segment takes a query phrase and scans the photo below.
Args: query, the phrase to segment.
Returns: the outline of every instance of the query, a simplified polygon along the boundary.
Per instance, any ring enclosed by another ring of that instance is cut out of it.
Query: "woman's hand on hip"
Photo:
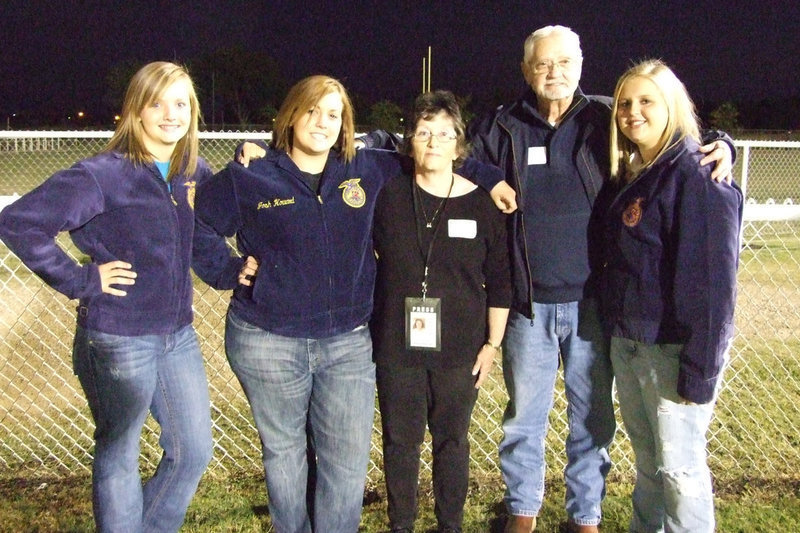
[[[243,264],[238,276],[239,285],[252,286],[253,280],[257,274],[259,265],[256,259],[252,256],[248,256]]]
[[[133,285],[137,276],[136,272],[131,270],[132,265],[123,261],[118,260],[98,265],[99,272],[101,283],[102,292],[116,296],[126,296],[127,292],[123,290],[112,287],[110,285]]]

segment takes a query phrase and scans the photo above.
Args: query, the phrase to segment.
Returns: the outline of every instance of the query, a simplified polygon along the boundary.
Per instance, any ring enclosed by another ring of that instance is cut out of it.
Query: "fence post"
[[[742,159],[742,173],[740,181],[740,187],[742,192],[743,200],[746,201],[748,196],[746,195],[747,189],[747,184],[749,173],[750,146],[748,145],[743,146]]]

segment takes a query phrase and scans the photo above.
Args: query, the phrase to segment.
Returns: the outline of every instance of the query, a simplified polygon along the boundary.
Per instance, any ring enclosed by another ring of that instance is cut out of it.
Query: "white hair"
[[[524,44],[524,53],[523,62],[528,62],[533,55],[536,43],[542,39],[555,35],[560,35],[569,41],[572,41],[578,53],[578,57],[582,59],[582,53],[580,45],[580,39],[578,35],[568,27],[557,25],[549,25],[536,30],[527,37]]]

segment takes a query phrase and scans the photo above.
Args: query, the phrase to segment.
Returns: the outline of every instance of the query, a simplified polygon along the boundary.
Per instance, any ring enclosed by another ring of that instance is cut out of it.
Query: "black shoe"
[[[456,528],[448,526],[442,526],[438,528],[438,533],[462,533],[462,532],[461,528]]]
[[[397,528],[392,528],[389,533],[414,533],[414,532],[413,528],[404,527],[401,527]]]

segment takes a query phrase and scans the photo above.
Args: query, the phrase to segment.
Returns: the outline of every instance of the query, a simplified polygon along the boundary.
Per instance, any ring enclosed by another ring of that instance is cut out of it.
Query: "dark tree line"
[[[269,129],[289,86],[297,80],[285,80],[278,63],[266,52],[256,51],[237,46],[217,50],[192,60],[186,65],[195,82],[206,129],[226,130],[260,128]],[[744,99],[704,104],[698,111],[705,125],[733,132],[744,130],[778,130],[783,132],[800,130],[800,96],[786,97],[754,101]],[[106,92],[102,100],[102,108],[88,113],[80,125],[74,117],[56,116],[15,116],[13,127],[18,130],[21,126],[36,127],[69,127],[106,128],[113,127],[108,118],[119,112],[125,89],[131,77],[143,62],[130,60],[110,66],[105,81]],[[359,94],[351,94],[356,112],[357,128],[362,131],[377,128],[400,132],[403,128],[403,121],[406,110],[395,102],[383,99],[373,100]],[[473,99],[471,95],[459,95],[465,121],[510,100],[509,91],[497,88],[492,96]],[[414,95],[409,95],[410,102]]]
[[[701,117],[705,123],[712,127],[731,132],[739,130],[764,130],[788,132],[795,132],[800,130],[800,97],[786,97],[754,101],[748,100],[723,102],[713,107],[705,114],[701,108]]]

